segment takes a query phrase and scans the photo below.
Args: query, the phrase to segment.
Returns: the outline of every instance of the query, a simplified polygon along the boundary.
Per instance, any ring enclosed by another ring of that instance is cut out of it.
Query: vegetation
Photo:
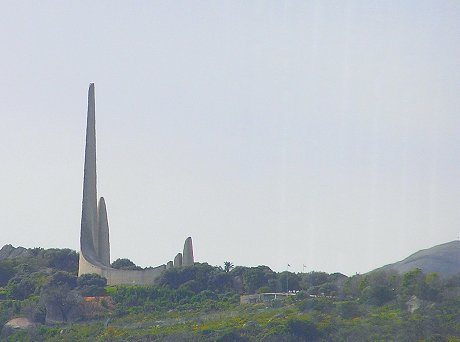
[[[224,271],[228,273],[229,271],[230,273],[230,270],[234,268],[234,264],[229,261],[225,261],[224,264]]]
[[[129,259],[125,258],[120,259],[120,258],[112,262],[111,267],[118,269],[131,270],[140,270],[143,269],[139,266],[135,265],[136,264]]]
[[[419,268],[402,275],[393,272],[379,271],[364,275],[347,276],[320,272],[296,274],[289,272],[274,273],[268,266],[249,267],[235,266],[229,262],[220,267],[197,263],[192,267],[172,268],[164,272],[157,286],[107,286],[105,279],[97,275],[86,275],[76,278],[78,256],[74,251],[34,249],[33,257],[0,261],[0,322],[1,326],[11,318],[25,316],[37,323],[33,328],[16,332],[3,337],[7,341],[169,341],[355,341],[460,341],[460,275],[445,279],[436,273],[424,274]],[[288,285],[292,295],[284,300],[274,300],[252,304],[240,305],[240,294],[248,294],[286,291]],[[102,299],[93,303],[89,311],[82,303],[82,297]],[[119,267],[133,267],[125,262]]]

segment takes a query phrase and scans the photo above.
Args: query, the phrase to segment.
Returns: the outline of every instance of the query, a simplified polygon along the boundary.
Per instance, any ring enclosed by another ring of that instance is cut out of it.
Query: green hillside
[[[460,273],[449,277],[434,273],[425,273],[418,268],[402,274],[392,270],[378,270],[369,274],[347,277],[341,274],[329,274],[322,272],[297,273],[275,272],[266,266],[250,267],[234,266],[228,261],[222,267],[199,263],[189,267],[175,268],[165,271],[158,286],[106,286],[106,280],[96,275],[86,275],[77,279],[78,253],[67,249],[15,249],[11,246],[0,250],[0,325],[3,329],[0,340],[5,341],[460,341]],[[128,260],[114,261],[116,267],[138,267]],[[253,294],[250,304],[240,304],[240,296]],[[290,296],[278,294],[276,300],[271,293],[285,293],[288,287]]]

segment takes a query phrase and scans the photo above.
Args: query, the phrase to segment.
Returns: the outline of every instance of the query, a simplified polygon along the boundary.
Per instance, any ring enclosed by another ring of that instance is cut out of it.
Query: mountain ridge
[[[401,274],[416,268],[420,268],[425,273],[430,273],[435,272],[446,277],[452,276],[460,273],[460,240],[455,240],[453,241],[437,245],[430,248],[420,250],[397,262],[380,267],[372,271],[384,271],[395,270]]]

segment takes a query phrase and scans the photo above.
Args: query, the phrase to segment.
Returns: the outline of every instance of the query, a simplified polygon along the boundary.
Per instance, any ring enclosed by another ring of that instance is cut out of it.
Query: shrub
[[[0,262],[0,287],[7,285],[9,280],[15,275],[14,265],[11,261],[7,260],[3,260],[1,261]]]
[[[295,336],[303,338],[307,340],[313,340],[319,338],[320,334],[315,324],[311,322],[306,320],[296,319],[288,319],[287,326],[288,332]]]

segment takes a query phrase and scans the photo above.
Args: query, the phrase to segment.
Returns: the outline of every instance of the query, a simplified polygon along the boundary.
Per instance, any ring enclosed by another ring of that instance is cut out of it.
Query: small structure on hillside
[[[295,293],[287,293],[283,292],[285,293],[263,293],[257,294],[241,295],[240,298],[240,304],[253,304],[258,303],[269,302],[282,299],[282,300],[286,299],[290,296],[294,296],[297,294]]]

